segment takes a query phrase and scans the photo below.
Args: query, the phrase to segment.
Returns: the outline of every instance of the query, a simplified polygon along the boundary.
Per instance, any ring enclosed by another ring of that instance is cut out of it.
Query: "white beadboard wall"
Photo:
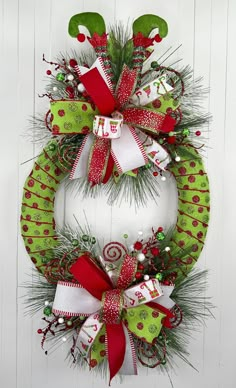
[[[0,214],[1,263],[0,268],[0,388],[51,388],[78,387],[99,388],[108,386],[108,382],[95,374],[70,368],[64,360],[66,349],[62,347],[47,357],[40,348],[40,339],[36,332],[40,325],[39,316],[32,319],[24,314],[24,306],[21,297],[24,293],[22,285],[31,275],[32,267],[19,234],[19,215],[23,183],[32,166],[32,162],[21,165],[21,163],[36,156],[38,151],[24,136],[28,118],[38,112],[44,112],[48,103],[37,96],[44,91],[46,65],[41,61],[43,52],[48,59],[54,58],[59,51],[64,52],[72,48],[78,49],[78,43],[67,35],[68,20],[74,14],[85,11],[96,11],[101,13],[108,24],[120,21],[126,23],[145,13],[158,14],[169,22],[169,35],[158,47],[160,55],[170,46],[175,47],[182,45],[173,58],[193,67],[195,77],[204,76],[203,84],[211,90],[204,107],[212,113],[213,119],[209,129],[209,139],[205,162],[210,176],[212,203],[211,222],[205,248],[197,266],[210,269],[210,286],[208,292],[216,306],[215,319],[211,319],[198,332],[194,332],[189,347],[189,359],[198,372],[176,359],[176,370],[169,372],[174,388],[234,388],[236,384],[235,354],[236,342],[234,327],[236,317],[235,308],[235,278],[236,268],[234,251],[236,204],[235,144],[236,140],[235,122],[236,102],[235,40],[236,34],[236,0],[228,0],[108,0],[0,0],[1,53],[0,62],[1,91]],[[140,228],[146,232],[152,225],[170,224],[175,219],[176,203],[176,191],[173,183],[167,187],[160,183],[160,197],[157,205],[150,203],[147,209],[140,209],[137,213],[126,204],[116,207],[108,207],[103,197],[95,201],[64,193],[63,186],[58,194],[56,207],[58,223],[73,222],[73,213],[79,218],[82,224],[86,222],[83,212],[85,208],[88,222],[97,236],[105,241],[120,238],[126,231],[133,239]],[[170,388],[171,383],[167,375],[161,375],[156,370],[140,371],[139,377],[125,377],[122,383],[124,388],[144,386]],[[113,388],[121,386],[118,378],[111,383]]]

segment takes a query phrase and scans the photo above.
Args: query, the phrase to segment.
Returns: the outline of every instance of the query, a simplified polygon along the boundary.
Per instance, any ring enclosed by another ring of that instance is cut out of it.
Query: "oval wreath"
[[[194,323],[208,315],[209,303],[200,295],[205,286],[205,272],[191,270],[202,250],[207,231],[209,215],[209,193],[208,180],[198,148],[202,146],[197,140],[201,133],[199,128],[207,122],[209,116],[198,113],[198,102],[204,92],[198,81],[193,82],[189,66],[178,71],[169,66],[163,66],[165,59],[151,60],[156,54],[152,46],[160,42],[168,33],[167,23],[156,15],[143,15],[134,21],[132,38],[120,25],[111,29],[107,35],[103,17],[96,13],[82,13],[72,17],[69,23],[69,34],[80,42],[89,41],[93,49],[92,53],[79,56],[75,53],[60,58],[55,62],[46,62],[55,70],[46,70],[50,80],[46,95],[50,100],[50,109],[44,120],[34,119],[41,138],[50,138],[37,159],[24,187],[21,220],[22,234],[27,251],[40,275],[29,287],[28,303],[31,313],[43,309],[44,327],[37,330],[42,337],[42,348],[48,336],[63,342],[70,342],[70,352],[73,362],[79,365],[87,364],[93,368],[107,368],[107,361],[111,379],[117,374],[137,374],[137,361],[147,367],[153,368],[159,366],[168,368],[174,355],[178,355],[187,362],[186,337],[190,333]],[[86,194],[95,195],[99,187],[106,188],[111,204],[118,196],[134,199],[138,205],[147,201],[148,195],[154,198],[158,195],[157,175],[161,175],[161,181],[167,185],[170,173],[175,177],[178,191],[178,213],[177,224],[173,230],[165,230],[159,225],[154,226],[149,237],[145,238],[140,231],[139,237],[130,248],[119,242],[112,242],[100,249],[96,239],[88,230],[71,230],[69,226],[57,231],[54,220],[54,198],[60,183],[68,177]],[[86,37],[78,28],[83,24],[91,35]],[[158,34],[153,34],[158,27]]]

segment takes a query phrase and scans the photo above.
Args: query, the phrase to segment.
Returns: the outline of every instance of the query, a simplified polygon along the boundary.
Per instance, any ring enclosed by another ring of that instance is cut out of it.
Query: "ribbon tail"
[[[83,141],[75,161],[70,174],[70,178],[71,180],[76,179],[87,176],[87,169],[90,152],[90,150],[94,140],[94,136],[93,134],[89,134],[87,135],[86,135]]]
[[[123,327],[124,326],[120,323],[121,324],[107,324],[106,327],[107,354],[109,366],[110,374],[109,386],[113,378],[118,372],[122,366],[124,361],[126,348],[126,339]]]
[[[167,165],[171,162],[171,158],[167,151],[159,143],[155,141],[150,137],[141,131],[137,129],[136,130],[139,138],[143,145],[147,155],[148,159],[160,169],[165,171]]]
[[[94,342],[97,335],[101,329],[103,325],[104,324],[99,321],[99,315],[100,314],[96,313],[87,318],[87,319],[81,328],[78,335],[76,346],[79,350],[80,353],[82,357],[89,358],[89,356],[90,350]]]
[[[109,158],[111,146],[110,141],[109,139],[95,138],[94,142],[90,150],[89,162],[88,169],[88,180],[94,185],[101,183],[106,176],[106,174]]]
[[[111,153],[113,158],[119,174],[122,174],[126,172],[142,166],[148,163],[148,158],[142,144],[133,127],[129,127],[126,123],[122,128],[121,138],[115,139],[111,141]]]
[[[132,336],[131,334],[123,324],[124,334],[125,332],[126,344],[125,355],[124,359],[120,372],[121,375],[137,375],[137,362],[135,349]]]
[[[108,159],[108,161],[105,175],[102,181],[103,184],[106,184],[109,180],[112,175],[113,170],[114,166],[114,161],[112,157],[111,152]]]

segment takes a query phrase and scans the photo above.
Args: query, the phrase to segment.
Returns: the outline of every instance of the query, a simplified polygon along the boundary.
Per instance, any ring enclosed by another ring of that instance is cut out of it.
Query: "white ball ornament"
[[[49,304],[49,301],[45,301],[44,305],[45,303],[45,306],[49,306],[50,302]]]
[[[175,159],[176,162],[180,162],[181,159],[180,156],[176,156]]]
[[[144,275],[144,280],[147,281],[149,280],[149,275],[145,274],[147,275]]]
[[[80,93],[83,93],[85,90],[85,88],[83,84],[81,83],[79,84],[78,84],[77,88]]]
[[[55,85],[53,88],[54,93],[55,92],[59,90],[58,89]]]
[[[166,177],[164,176],[162,176],[161,179],[161,181],[164,181],[162,182],[166,181]]]
[[[143,262],[145,259],[145,255],[142,253],[138,253],[137,255],[137,259],[139,262]]]
[[[69,81],[73,81],[74,79],[74,78],[73,74],[69,74],[67,77],[67,78]]]
[[[65,338],[64,336],[62,339],[62,342],[66,342],[67,340],[66,336]]]
[[[143,235],[143,231],[139,230],[141,231],[138,231],[138,235],[141,236]]]
[[[59,325],[60,324],[64,323],[64,318],[60,317],[58,320]]]
[[[165,251],[168,252],[170,251],[170,247],[165,247]]]

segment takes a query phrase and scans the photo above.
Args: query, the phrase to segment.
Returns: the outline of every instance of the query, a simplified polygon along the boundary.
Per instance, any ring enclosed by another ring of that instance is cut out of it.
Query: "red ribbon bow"
[[[103,308],[102,315],[102,319],[106,326],[107,346],[108,360],[110,372],[110,382],[122,366],[124,360],[126,344],[125,336],[122,323],[120,321],[120,310],[122,295],[122,289],[125,289],[132,282],[134,274],[136,270],[136,259],[127,255],[125,257],[117,284],[117,289],[114,289],[112,284],[108,275],[104,272],[87,256],[83,254],[71,268],[70,271],[78,282],[92,295],[97,299],[102,301]],[[128,261],[130,265],[126,265]]]
[[[97,68],[93,68],[82,75],[80,75],[80,79],[88,93],[102,115],[110,116],[116,109],[123,113],[124,123],[130,125],[143,129],[150,130],[155,132],[160,131],[168,133],[173,130],[176,121],[170,116],[142,107],[131,107],[125,108],[135,90],[137,79],[137,70],[131,70],[125,65],[117,85],[115,94],[114,96],[112,90],[107,84]],[[106,139],[97,138],[94,143],[91,158],[90,158],[88,178],[94,184],[102,182],[106,183],[110,177],[114,166],[114,161],[110,153],[110,142]]]

